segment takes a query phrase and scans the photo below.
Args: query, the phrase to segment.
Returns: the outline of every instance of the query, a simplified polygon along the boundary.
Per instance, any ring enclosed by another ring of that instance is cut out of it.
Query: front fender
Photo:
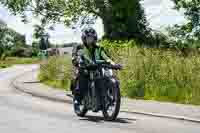
[[[118,81],[115,77],[110,77],[108,80],[109,85],[117,87],[121,86],[120,85],[119,79]]]

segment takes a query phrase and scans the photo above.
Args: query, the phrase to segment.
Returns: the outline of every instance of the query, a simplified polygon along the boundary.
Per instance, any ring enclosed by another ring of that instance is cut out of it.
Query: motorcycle
[[[80,69],[83,69],[88,71],[89,75],[89,80],[87,92],[84,95],[81,101],[78,105],[74,103],[73,106],[74,104],[74,110],[77,116],[82,117],[84,117],[89,110],[93,110],[91,111],[96,112],[102,111],[105,120],[110,121],[112,121],[116,119],[118,115],[120,110],[121,98],[120,91],[119,82],[113,75],[113,70],[118,70],[122,69],[122,66],[118,64],[119,65],[113,65],[103,62],[104,63],[92,64],[85,66],[80,67]],[[103,89],[99,91],[97,88],[95,83],[98,79],[102,81]],[[75,103],[75,98],[74,96],[73,100]]]

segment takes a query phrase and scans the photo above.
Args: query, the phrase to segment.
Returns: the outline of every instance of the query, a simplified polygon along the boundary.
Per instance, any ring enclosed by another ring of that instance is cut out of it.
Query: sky
[[[173,24],[184,23],[185,21],[184,17],[181,13],[177,11],[172,9],[174,5],[172,1],[170,0],[144,0],[142,3],[143,7],[144,5],[145,12],[151,28],[152,28],[159,31],[164,29],[163,28]],[[34,24],[38,24],[39,22],[37,18],[33,18],[30,14],[29,17],[29,23],[25,24],[22,22],[20,16],[15,16],[10,13],[6,8],[1,5],[0,6],[0,19],[6,22],[8,26],[9,27],[26,36],[26,40],[28,44],[32,44],[31,43],[33,39],[32,36],[34,28],[33,27]],[[54,43],[64,43],[75,42],[79,42],[81,41],[80,36],[80,32],[76,31],[64,26],[63,24],[56,24],[55,26],[55,30],[53,31],[49,31],[51,37],[50,41]],[[103,25],[101,19],[98,19],[94,27],[96,29],[99,36],[100,38],[103,34]]]

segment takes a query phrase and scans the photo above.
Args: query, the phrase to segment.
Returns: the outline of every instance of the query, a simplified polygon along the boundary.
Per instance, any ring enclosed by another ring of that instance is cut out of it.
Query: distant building
[[[72,47],[76,45],[79,45],[79,43],[74,42],[70,43],[66,43],[60,46],[63,47]]]
[[[59,55],[61,55],[72,54],[72,47],[65,47],[63,48],[56,48],[58,49]]]
[[[49,48],[46,50],[44,51],[47,51],[49,56],[59,55],[60,56],[70,54],[72,54],[72,47],[66,47],[64,48]]]

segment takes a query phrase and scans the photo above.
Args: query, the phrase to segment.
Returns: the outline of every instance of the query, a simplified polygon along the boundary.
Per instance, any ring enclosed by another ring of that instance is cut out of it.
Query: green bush
[[[11,56],[20,57],[32,57],[32,49],[30,48],[28,48],[20,46],[15,46],[17,47],[13,47],[10,52],[11,54]]]

